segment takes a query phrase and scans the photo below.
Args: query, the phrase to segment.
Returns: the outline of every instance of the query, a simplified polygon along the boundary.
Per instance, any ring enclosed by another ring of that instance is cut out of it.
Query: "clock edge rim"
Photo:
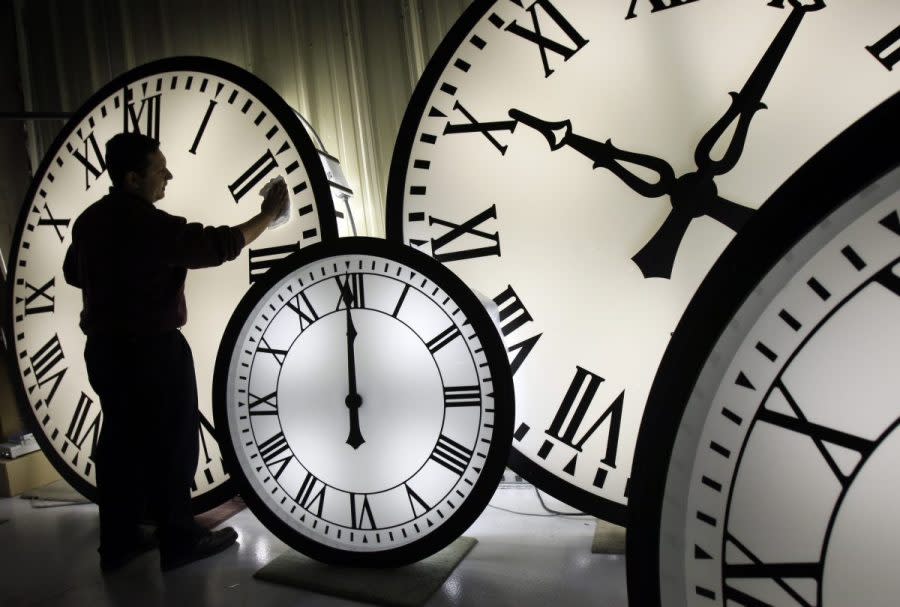
[[[292,548],[316,560],[333,565],[364,567],[396,567],[418,561],[440,551],[461,535],[487,507],[501,480],[511,446],[515,413],[515,397],[511,371],[499,332],[483,305],[463,281],[450,270],[429,256],[405,245],[381,238],[356,236],[308,246],[281,260],[250,288],[236,308],[223,334],[216,359],[213,383],[213,412],[219,441],[227,469],[240,472],[229,472],[249,508],[267,529]],[[396,260],[415,269],[417,264],[427,266],[423,273],[450,295],[457,304],[470,309],[467,318],[478,333],[489,362],[495,395],[494,432],[483,469],[469,496],[437,530],[407,544],[381,551],[354,552],[324,545],[291,529],[259,498],[244,475],[230,438],[225,390],[231,356],[246,317],[264,294],[297,266],[344,254],[371,255]],[[502,408],[496,405],[504,401],[508,404]],[[434,280],[434,274],[440,275],[439,282]]]

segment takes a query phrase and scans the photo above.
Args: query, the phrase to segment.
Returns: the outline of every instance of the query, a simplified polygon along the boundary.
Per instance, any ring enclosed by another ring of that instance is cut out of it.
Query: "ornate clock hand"
[[[684,175],[677,180],[670,197],[672,209],[653,237],[631,259],[640,268],[645,278],[655,277],[670,278],[678,248],[692,220],[705,215],[711,217],[735,231],[739,229],[754,212],[754,210],[720,197],[711,178],[702,176],[698,171]]]
[[[346,305],[346,326],[349,392],[345,400],[349,415],[349,431],[346,443],[355,449],[359,448],[365,441],[361,434],[359,423],[358,410],[362,403],[362,398],[357,391],[354,344],[357,334],[351,315],[351,309],[353,298],[349,288],[349,275],[346,281],[340,288]]]
[[[740,92],[730,92],[732,103],[726,112],[701,139],[695,151],[695,161],[700,173],[705,176],[721,175],[731,170],[737,163],[742,153],[750,123],[755,113],[767,107],[761,100],[800,24],[806,13],[819,10],[825,7],[824,0],[810,0],[810,4],[802,4],[800,0],[790,0],[793,9]],[[729,127],[736,119],[737,124],[731,141],[723,157],[717,161],[711,158],[712,149]]]
[[[755,211],[752,209],[721,197],[717,196],[708,203],[705,214],[728,227],[737,232],[752,215]]]
[[[669,194],[673,209],[655,234],[632,258],[645,276],[669,278],[680,243],[692,219],[706,214],[736,231],[754,211],[719,197],[712,179],[729,171],[736,165],[742,153],[751,121],[756,112],[766,107],[761,100],[805,13],[825,8],[824,0],[810,0],[805,4],[800,0],[789,0],[793,8],[789,16],[740,92],[731,92],[732,102],[728,110],[699,141],[694,154],[698,170],[675,180],[674,171],[666,161],[652,156],[620,150],[608,140],[601,143],[573,133],[570,121],[548,122],[516,109],[509,110],[510,117],[526,124],[544,135],[553,151],[568,145],[594,161],[594,168],[601,167],[608,169],[638,194],[650,198]],[[736,120],[734,133],[726,151],[720,160],[711,158],[712,149]],[[658,182],[651,183],[629,171],[621,162],[636,164],[659,174]]]
[[[754,211],[719,197],[713,178],[728,172],[736,165],[742,153],[750,122],[757,111],[766,107],[761,100],[802,19],[807,12],[815,11],[825,7],[824,0],[810,0],[807,5],[798,0],[790,0],[793,9],[740,92],[731,92],[732,102],[728,110],[700,140],[694,154],[698,170],[680,177],[670,191],[672,211],[651,239],[632,259],[639,267],[646,278],[653,277],[669,278],[680,243],[692,219],[706,214],[737,231]],[[712,149],[736,119],[734,133],[726,151],[719,161],[711,158]]]
[[[658,197],[669,193],[675,182],[674,171],[666,161],[652,156],[618,149],[608,140],[602,143],[573,133],[570,121],[549,122],[530,115],[520,110],[514,108],[509,110],[509,116],[535,129],[546,138],[553,152],[567,145],[594,161],[593,168],[603,167],[613,173],[627,185],[640,195],[650,198]],[[623,161],[643,167],[658,174],[659,178],[655,183],[642,179],[623,166],[619,161]]]

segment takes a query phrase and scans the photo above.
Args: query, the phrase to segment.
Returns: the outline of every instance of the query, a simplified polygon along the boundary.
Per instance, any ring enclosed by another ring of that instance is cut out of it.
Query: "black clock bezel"
[[[465,531],[487,506],[502,477],[512,440],[514,417],[514,390],[511,371],[500,334],[484,307],[472,291],[452,272],[434,259],[405,245],[372,237],[345,237],[332,242],[317,243],[294,253],[280,261],[252,286],[238,305],[225,330],[216,359],[213,386],[213,411],[219,442],[227,468],[233,476],[247,505],[267,529],[296,550],[323,562],[344,566],[387,567],[401,566],[421,559],[445,547]],[[294,531],[267,507],[242,472],[228,429],[227,398],[227,379],[232,355],[244,323],[261,297],[280,280],[298,267],[326,258],[346,254],[372,255],[402,263],[432,281],[449,295],[463,311],[481,341],[492,379],[495,406],[493,436],[481,474],[464,502],[434,531],[406,545],[379,551],[356,552],[325,546]]]
[[[639,431],[631,477],[626,546],[628,596],[632,603],[649,606],[661,604],[659,572],[661,516],[670,459],[681,420],[698,376],[717,341],[737,311],[772,267],[806,234],[842,204],[900,163],[895,134],[900,131],[900,96],[900,92],[883,102],[849,127],[815,155],[787,180],[758,211],[726,248],[697,290],[676,328],[654,380]]]
[[[20,211],[11,246],[9,290],[6,294],[7,308],[3,323],[8,345],[6,357],[11,370],[17,403],[26,425],[34,434],[43,451],[57,472],[82,495],[92,501],[96,501],[96,487],[86,481],[68,465],[42,431],[42,427],[30,405],[21,377],[16,354],[14,322],[14,288],[19,250],[30,211],[43,177],[76,128],[108,97],[131,83],[155,74],[176,71],[202,72],[238,85],[256,97],[280,123],[298,152],[309,177],[308,182],[313,194],[319,218],[319,228],[322,241],[338,239],[337,227],[328,180],[315,146],[293,110],[277,92],[255,75],[235,65],[214,58],[197,56],[176,56],[153,61],[134,68],[116,77],[90,96],[71,117],[50,146],[33,178]],[[217,487],[192,498],[192,508],[197,513],[207,511],[235,496],[236,490],[229,479]]]

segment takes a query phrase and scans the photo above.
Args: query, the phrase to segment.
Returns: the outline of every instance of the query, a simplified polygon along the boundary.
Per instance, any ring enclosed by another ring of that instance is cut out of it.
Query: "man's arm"
[[[81,280],[78,271],[75,245],[74,243],[69,246],[63,264],[64,277],[67,283],[78,288],[82,288]]]
[[[288,203],[287,185],[282,181],[273,186],[266,195],[262,203],[260,212],[248,221],[236,226],[242,233],[244,240],[245,246],[249,244],[261,235],[264,230],[278,217]]]
[[[237,257],[242,248],[260,236],[265,229],[276,219],[288,202],[287,188],[284,184],[274,187],[268,192],[262,203],[260,212],[249,220],[236,226],[204,226],[198,223],[186,223],[183,218],[172,216],[158,210],[156,216],[158,237],[154,239],[155,245],[169,264],[194,269],[218,266]]]

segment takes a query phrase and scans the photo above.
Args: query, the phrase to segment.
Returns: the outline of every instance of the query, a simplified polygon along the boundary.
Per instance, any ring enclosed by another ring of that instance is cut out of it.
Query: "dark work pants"
[[[103,419],[96,456],[101,553],[113,553],[128,548],[137,536],[139,522],[148,515],[157,521],[161,548],[176,550],[193,541],[197,533],[191,510],[190,492],[199,454],[197,389],[191,349],[180,331],[172,330],[160,334],[138,337],[108,336],[88,336],[85,357],[90,383],[100,399]]]

